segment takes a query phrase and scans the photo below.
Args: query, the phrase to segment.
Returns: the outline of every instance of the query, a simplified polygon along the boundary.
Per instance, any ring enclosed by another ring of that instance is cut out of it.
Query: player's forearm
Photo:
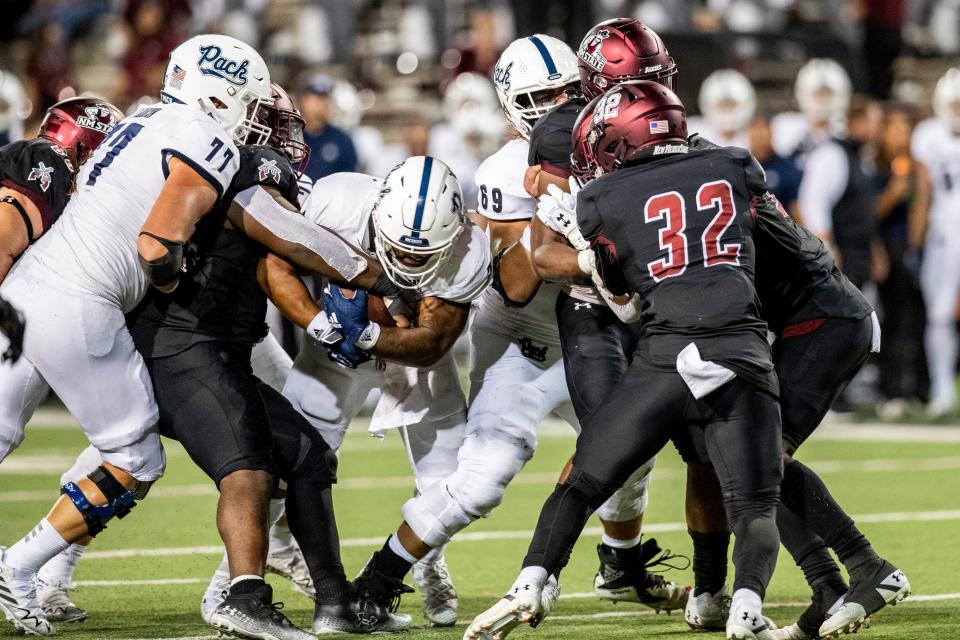
[[[27,230],[18,212],[10,205],[0,204],[0,283],[4,280],[12,265],[28,246]]]
[[[295,270],[290,264],[270,253],[262,263],[264,272],[265,290],[271,300],[283,316],[304,330],[321,310],[306,286]]]
[[[533,265],[531,253],[521,243],[514,245],[501,255],[498,263],[500,284],[504,293],[510,301],[520,304],[524,304],[530,301],[536,294],[542,281]]]
[[[426,327],[416,327],[404,329],[394,327],[383,327],[376,345],[370,352],[374,356],[404,365],[418,367],[429,367],[436,363],[452,346],[456,339],[456,335],[451,339],[442,332]]]
[[[585,276],[581,271],[577,258],[579,253],[567,244],[563,237],[546,226],[536,217],[531,224],[532,265],[536,273],[543,281],[558,282],[584,282]]]

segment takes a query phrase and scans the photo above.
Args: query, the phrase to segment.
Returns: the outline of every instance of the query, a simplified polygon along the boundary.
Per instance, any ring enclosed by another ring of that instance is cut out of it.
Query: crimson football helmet
[[[583,110],[573,129],[573,162],[585,176],[595,177],[618,169],[628,163],[641,157],[687,151],[687,125],[685,108],[677,96],[663,85],[650,81],[637,81],[617,86],[595,99]]]
[[[84,97],[75,97],[56,103],[48,109],[38,131],[38,136],[52,142],[64,152],[76,170],[79,166],[107,137],[124,115],[121,111],[107,101],[98,98]]]
[[[659,35],[638,20],[627,18],[619,18],[599,23],[587,33],[578,50],[580,76],[583,93],[589,98],[595,98],[617,84],[638,80],[649,80],[662,84],[672,91],[675,85],[676,65]]]
[[[270,135],[267,144],[286,155],[298,174],[302,174],[308,165],[310,157],[310,149],[304,139],[304,132],[305,122],[292,99],[282,87],[276,83],[271,83],[273,104],[261,104],[258,114],[258,120],[272,130]]]

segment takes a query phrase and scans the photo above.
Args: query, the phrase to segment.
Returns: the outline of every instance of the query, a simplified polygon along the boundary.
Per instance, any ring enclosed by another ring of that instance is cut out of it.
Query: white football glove
[[[343,335],[338,331],[336,326],[331,322],[325,311],[321,311],[311,320],[306,329],[306,335],[314,345],[328,350],[343,339]]]
[[[565,236],[573,248],[581,251],[589,248],[589,243],[584,239],[577,223],[576,212],[576,193],[567,193],[554,184],[547,186],[547,193],[538,198],[537,215],[541,222],[555,232]]]
[[[578,264],[582,272],[590,277],[592,282],[598,293],[614,314],[624,323],[630,323],[638,321],[641,317],[641,303],[640,298],[636,293],[628,295],[624,301],[625,296],[616,297],[607,289],[596,267],[596,257],[593,249],[580,251],[578,255]]]

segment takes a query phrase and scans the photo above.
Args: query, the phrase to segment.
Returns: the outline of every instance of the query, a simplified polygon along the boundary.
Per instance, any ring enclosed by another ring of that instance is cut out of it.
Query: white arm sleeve
[[[842,196],[848,180],[849,169],[844,151],[837,143],[825,142],[812,151],[807,160],[799,191],[798,205],[805,224],[812,233],[821,236],[832,232],[832,210]]]
[[[319,256],[346,280],[353,280],[367,269],[367,260],[360,252],[336,235],[323,227],[313,224],[302,216],[285,209],[263,188],[257,185],[237,194],[234,201],[259,223],[265,227],[282,240],[302,245]]]

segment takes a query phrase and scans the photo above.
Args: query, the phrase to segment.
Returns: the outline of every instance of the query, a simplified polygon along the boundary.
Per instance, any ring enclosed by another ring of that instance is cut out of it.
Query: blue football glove
[[[329,347],[329,356],[331,360],[344,367],[353,368],[372,359],[370,355],[357,347],[355,343],[364,333],[370,324],[367,314],[367,292],[360,290],[356,291],[353,298],[346,299],[341,288],[331,283],[322,293],[324,309],[332,327],[342,335],[344,339]]]

